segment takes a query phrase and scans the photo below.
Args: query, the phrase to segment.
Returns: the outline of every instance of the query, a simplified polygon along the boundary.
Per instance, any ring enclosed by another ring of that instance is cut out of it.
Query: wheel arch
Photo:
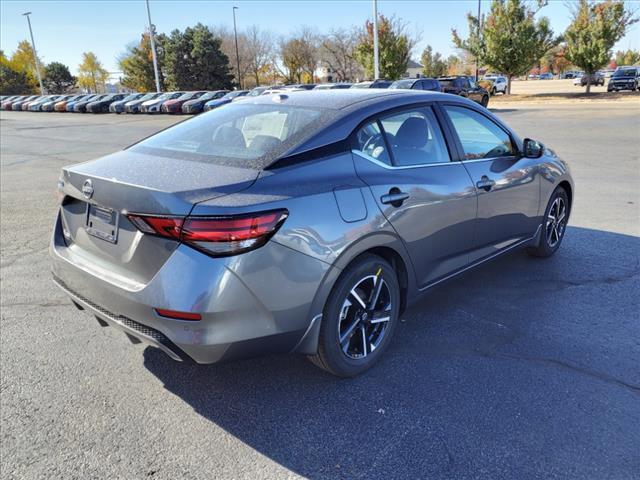
[[[312,355],[317,353],[317,348],[320,328],[322,320],[322,312],[329,296],[333,290],[336,283],[345,269],[363,255],[371,254],[379,256],[391,264],[397,273],[401,291],[401,299],[400,312],[402,313],[408,304],[412,295],[416,290],[415,275],[413,271],[413,267],[400,239],[389,232],[365,237],[345,250],[336,260],[325,276],[312,303],[310,312],[312,316],[311,323],[306,333],[292,352]]]

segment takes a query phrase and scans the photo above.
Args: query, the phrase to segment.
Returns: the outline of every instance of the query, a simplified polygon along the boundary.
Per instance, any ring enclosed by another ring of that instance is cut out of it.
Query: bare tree
[[[319,62],[319,37],[311,27],[302,27],[299,31],[287,39],[282,39],[280,43],[280,55],[282,64],[285,70],[284,75],[288,81],[292,82],[303,83],[303,76],[308,81],[313,82],[315,79],[315,71]]]
[[[320,61],[326,65],[335,76],[334,80],[339,82],[352,81],[363,75],[363,69],[355,57],[355,51],[358,41],[358,32],[353,29],[343,29],[334,29],[322,39],[320,53]]]
[[[274,42],[273,36],[269,31],[261,30],[257,25],[250,26],[244,34],[246,41],[246,51],[249,70],[254,77],[256,86],[260,86],[261,76],[264,75],[274,60],[274,50],[273,46]]]
[[[221,49],[228,58],[229,62],[230,70],[236,80],[238,78],[234,31],[225,25],[219,25],[210,28],[215,37],[220,38],[222,42]],[[238,49],[240,64],[240,78],[244,79],[251,71],[250,53],[249,53],[247,36],[243,32],[238,32]]]

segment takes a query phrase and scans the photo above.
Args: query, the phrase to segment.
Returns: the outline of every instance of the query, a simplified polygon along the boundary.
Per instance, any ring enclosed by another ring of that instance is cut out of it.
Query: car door
[[[485,93],[483,89],[476,84],[476,82],[466,77],[466,79],[468,86],[468,98],[476,102],[480,103]]]
[[[519,154],[509,132],[490,117],[475,109],[460,105],[446,104],[442,106],[454,133],[463,163],[476,187],[478,195],[478,218],[471,257],[472,262],[495,253],[532,237],[535,233],[539,223],[540,184],[537,159],[522,158]]]
[[[368,122],[354,135],[353,156],[357,174],[367,184],[384,217],[389,221],[404,242],[411,258],[419,286],[425,287],[452,272],[468,265],[477,206],[475,189],[469,175],[461,162],[456,161],[445,139],[435,107],[427,105],[412,107],[377,117]]]

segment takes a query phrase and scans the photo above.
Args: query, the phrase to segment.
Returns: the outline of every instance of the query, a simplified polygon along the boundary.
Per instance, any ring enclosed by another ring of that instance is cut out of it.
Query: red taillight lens
[[[208,254],[215,256],[225,256],[238,254],[264,245],[283,223],[288,214],[287,209],[241,215],[208,217],[188,217],[184,219],[176,217],[158,217],[139,215],[128,215],[129,220],[140,230],[144,232],[182,241]]]

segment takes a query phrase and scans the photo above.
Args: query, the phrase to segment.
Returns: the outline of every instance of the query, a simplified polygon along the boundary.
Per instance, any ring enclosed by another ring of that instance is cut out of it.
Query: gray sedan
[[[51,245],[54,280],[78,308],[94,315],[102,326],[112,325],[124,331],[132,342],[154,345],[176,360],[210,363],[272,352],[293,352],[307,355],[319,366],[339,376],[355,376],[372,366],[390,346],[402,310],[434,286],[513,249],[524,248],[533,256],[548,257],[560,248],[571,209],[574,187],[567,164],[538,142],[520,138],[496,116],[470,100],[446,94],[399,90],[350,90],[290,92],[246,98],[181,123],[107,157],[64,168],[59,179],[60,204]]]

